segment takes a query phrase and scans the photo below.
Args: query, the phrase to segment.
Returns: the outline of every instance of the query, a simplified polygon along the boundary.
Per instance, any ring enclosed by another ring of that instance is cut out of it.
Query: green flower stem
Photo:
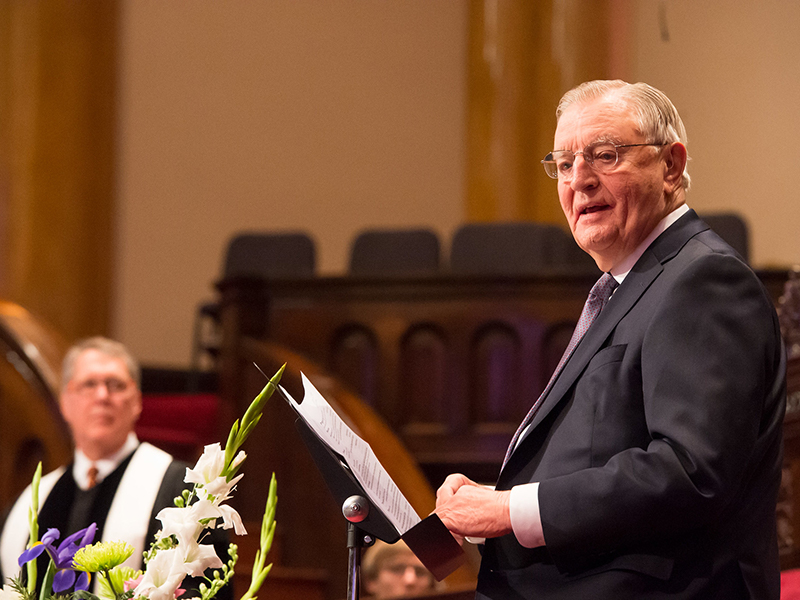
[[[110,589],[114,596],[114,598],[118,600],[124,593],[124,589],[117,590],[116,586],[114,584],[114,580],[111,574],[111,569],[104,569],[98,573],[98,578],[102,577],[107,583]]]
[[[107,582],[109,587],[115,598],[118,598],[121,592],[118,592],[115,587],[110,575],[110,569],[104,569],[96,573],[98,579],[103,578]]]
[[[31,548],[39,539],[38,530],[39,488],[42,472],[42,463],[39,462],[34,475],[31,486],[32,497],[31,506],[29,510],[29,522],[30,538],[28,548]],[[30,594],[34,595],[37,577],[37,560],[31,560],[26,564],[28,578],[27,589]]]
[[[257,600],[257,594],[270,571],[272,567],[272,563],[265,567],[266,556],[270,549],[273,541],[276,523],[275,522],[275,516],[277,500],[277,482],[274,472],[272,475],[264,516],[262,522],[260,541],[260,547],[256,554],[253,566],[250,585],[247,591],[240,600]]]
[[[210,585],[206,585],[205,583],[201,583],[199,587],[201,594],[200,600],[210,600],[215,597],[218,591],[223,587],[228,584],[233,577],[235,572],[235,566],[238,561],[238,549],[237,545],[231,543],[228,550],[230,559],[227,564],[222,566],[223,575],[221,578],[218,570],[213,571],[213,579],[206,578]]]
[[[265,404],[274,392],[282,376],[286,365],[284,364],[267,383],[259,394],[252,402],[242,417],[241,422],[235,421],[232,426],[225,448],[225,466],[222,473],[229,481],[234,477],[241,465],[231,465],[239,449],[246,440],[261,418]]]

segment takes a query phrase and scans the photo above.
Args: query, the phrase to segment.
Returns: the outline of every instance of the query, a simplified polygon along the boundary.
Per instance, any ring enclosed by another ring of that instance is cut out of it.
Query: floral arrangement
[[[127,542],[116,541],[92,543],[96,532],[95,524],[66,537],[59,543],[60,531],[50,528],[39,540],[38,523],[38,490],[41,477],[41,463],[37,468],[32,484],[32,505],[29,514],[30,543],[19,558],[19,565],[27,569],[27,583],[21,573],[0,590],[0,600],[128,600],[132,599],[171,600],[187,592],[179,588],[187,575],[205,578],[199,587],[200,600],[209,600],[232,579],[238,557],[236,544],[229,544],[230,559],[224,564],[215,551],[213,545],[200,543],[207,530],[216,528],[233,529],[237,535],[245,535],[246,531],[236,510],[226,504],[244,474],[237,474],[247,455],[240,449],[261,418],[263,409],[283,374],[285,364],[268,382],[251,404],[241,419],[234,422],[223,450],[219,443],[206,446],[194,468],[187,468],[184,481],[194,485],[174,501],[174,506],[162,510],[156,515],[162,526],[145,557],[145,572],[121,565],[135,551]],[[271,481],[249,588],[240,600],[254,600],[272,566],[264,561],[274,538],[277,485],[274,473]],[[41,586],[37,591],[37,558],[45,553],[51,558]],[[88,591],[92,573],[98,581],[97,595]],[[212,577],[205,577],[206,569],[214,569]]]

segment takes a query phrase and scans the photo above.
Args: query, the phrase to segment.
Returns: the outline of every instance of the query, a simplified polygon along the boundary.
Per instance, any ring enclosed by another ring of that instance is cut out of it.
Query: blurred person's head
[[[374,545],[366,550],[362,564],[362,573],[365,592],[377,598],[392,598],[425,593],[435,588],[435,579],[403,541],[399,541],[391,545],[378,540]]]
[[[71,430],[75,446],[91,460],[97,460],[111,455],[122,447],[141,413],[140,370],[137,362],[122,344],[103,337],[93,337],[81,341],[70,348],[63,361],[60,399],[61,411]]]

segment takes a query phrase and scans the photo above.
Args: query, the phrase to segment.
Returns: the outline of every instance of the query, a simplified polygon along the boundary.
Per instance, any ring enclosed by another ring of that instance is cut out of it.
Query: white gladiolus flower
[[[216,505],[231,497],[231,492],[238,482],[244,475],[240,474],[228,482],[225,477],[218,477],[202,487]]]
[[[237,511],[229,506],[225,505],[222,505],[217,507],[223,520],[223,529],[229,529],[233,527],[236,534],[241,536],[247,534],[241,518]]]
[[[204,485],[220,477],[221,473],[225,466],[225,454],[221,447],[220,442],[204,446],[204,451],[193,469],[186,468],[186,475],[184,481],[187,483],[194,483]]]
[[[196,540],[201,533],[205,526],[199,522],[198,511],[193,510],[197,503],[187,508],[168,508],[162,509],[157,515],[157,519],[162,522],[161,537],[166,537],[171,535],[175,535],[179,544],[189,543]],[[210,517],[216,516],[214,515],[207,515]]]
[[[275,390],[284,370],[282,366],[252,402],[240,420],[232,426],[224,450],[219,443],[207,445],[194,467],[186,469],[184,482],[193,485],[181,490],[172,507],[159,511],[157,518],[162,525],[148,551],[144,553],[146,568],[144,573],[121,565],[134,549],[126,543],[110,540],[87,546],[90,536],[87,530],[95,531],[96,523],[68,538],[84,539],[81,544],[84,548],[78,553],[72,546],[52,557],[46,581],[56,589],[64,588],[60,579],[66,572],[74,581],[76,570],[81,572],[81,578],[87,578],[89,573],[97,573],[102,588],[95,600],[111,600],[132,595],[135,600],[174,600],[185,592],[181,585],[187,575],[203,579],[197,591],[201,595],[190,600],[213,600],[221,588],[232,583],[238,556],[236,544],[229,544],[225,561],[219,557],[213,544],[200,542],[215,528],[234,529],[239,536],[247,534],[237,510],[223,504],[230,499],[243,474],[236,474],[246,457],[241,448],[261,418],[265,402]],[[254,600],[272,565],[265,565],[265,556],[270,548],[275,530],[276,481],[273,473],[261,528],[262,533],[250,585],[242,600]],[[38,539],[38,494],[42,467],[40,462],[31,485],[31,508],[28,517],[32,540]],[[40,539],[40,543],[24,551],[20,558],[21,564],[34,559],[45,550],[52,555],[54,541],[59,535],[58,530],[50,528]],[[43,590],[16,588],[0,583],[0,600],[20,600],[50,596]],[[63,599],[76,600],[80,594],[69,592]],[[76,590],[85,589],[76,585]]]
[[[152,600],[173,600],[176,592],[186,574],[182,552],[175,548],[158,552],[154,558],[148,562],[143,578],[135,590],[134,597],[145,596]]]
[[[221,501],[228,498],[231,490],[243,475],[241,474],[228,482],[226,477],[221,475],[224,468],[225,452],[218,443],[205,446],[203,454],[198,460],[194,468],[186,470],[185,482],[200,485],[209,494]],[[236,467],[246,459],[246,453],[240,451],[233,460],[231,466]]]
[[[196,542],[189,544],[181,544],[176,548],[183,556],[183,567],[186,573],[193,576],[203,576],[206,569],[211,568],[221,568],[223,564],[222,560],[218,557],[213,546],[209,544],[199,544]]]

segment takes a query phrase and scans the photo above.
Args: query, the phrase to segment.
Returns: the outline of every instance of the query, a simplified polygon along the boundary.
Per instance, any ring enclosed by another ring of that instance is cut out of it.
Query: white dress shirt
[[[95,466],[97,470],[96,484],[98,484],[115,470],[139,445],[139,441],[134,432],[129,433],[123,446],[116,452],[110,456],[96,461],[90,460],[81,450],[76,449],[74,454],[73,477],[76,483],[81,490],[85,490],[89,489],[89,479],[88,474],[91,466]]]

